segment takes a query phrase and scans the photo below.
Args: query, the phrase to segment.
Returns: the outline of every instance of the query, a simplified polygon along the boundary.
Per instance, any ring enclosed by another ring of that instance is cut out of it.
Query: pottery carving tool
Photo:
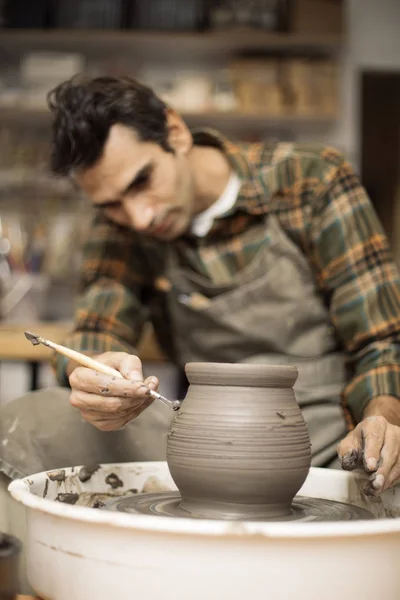
[[[25,331],[25,337],[34,345],[42,344],[67,357],[76,362],[82,366],[90,368],[100,373],[118,378],[124,378],[122,374],[117,370],[94,359],[81,353],[59,344],[55,343],[29,331]],[[167,406],[175,411],[179,410],[181,404],[179,400],[173,401],[169,400],[157,392],[150,390],[149,391],[150,396],[160,401]]]

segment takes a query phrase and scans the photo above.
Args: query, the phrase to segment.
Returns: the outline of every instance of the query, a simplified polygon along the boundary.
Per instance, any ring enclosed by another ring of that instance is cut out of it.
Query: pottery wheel
[[[322,499],[303,497],[296,497],[292,504],[292,511],[288,516],[265,519],[253,519],[267,521],[294,521],[298,522],[325,521],[340,521],[374,519],[372,513],[356,506],[335,501]],[[106,502],[101,509],[105,510],[135,514],[201,519],[203,517],[187,512],[180,507],[180,494],[175,492],[140,494],[136,496],[119,497]]]

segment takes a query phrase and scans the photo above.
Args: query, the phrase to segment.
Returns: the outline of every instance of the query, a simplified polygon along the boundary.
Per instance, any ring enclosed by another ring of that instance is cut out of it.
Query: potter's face
[[[187,157],[192,145],[191,134],[176,114],[169,117],[169,143],[174,152],[167,152],[157,143],[140,141],[134,130],[118,123],[111,128],[102,155],[95,165],[74,175],[78,183],[97,209],[104,211],[107,217],[118,224],[128,226],[137,231],[162,240],[171,240],[183,234],[188,228],[193,216],[194,206],[192,178]]]

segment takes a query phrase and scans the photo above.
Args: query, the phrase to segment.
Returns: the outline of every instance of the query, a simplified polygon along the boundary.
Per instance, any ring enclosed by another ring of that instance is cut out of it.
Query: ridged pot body
[[[181,507],[193,516],[209,518],[244,519],[270,518],[290,514],[292,499],[305,481],[310,467],[311,453],[307,427],[295,398],[293,386],[297,378],[297,369],[292,366],[210,363],[188,363],[185,369],[190,384],[187,395],[169,431],[167,446],[167,460],[171,475],[181,494]]]

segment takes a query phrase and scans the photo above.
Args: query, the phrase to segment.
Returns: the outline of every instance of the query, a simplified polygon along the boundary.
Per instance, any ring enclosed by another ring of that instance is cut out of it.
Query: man
[[[295,392],[310,431],[314,466],[334,466],[337,446],[343,469],[361,467],[371,475],[366,493],[379,494],[400,479],[400,282],[384,234],[368,198],[352,168],[335,149],[291,143],[236,145],[211,130],[191,132],[177,113],[162,102],[151,90],[128,78],[74,79],[59,86],[49,97],[54,117],[52,166],[55,173],[70,176],[88,197],[97,212],[84,251],[80,291],[75,318],[75,330],[65,343],[119,370],[127,379],[112,379],[57,357],[56,364],[59,383],[71,386],[70,402],[86,421],[105,432],[142,422],[141,432],[149,443],[157,443],[159,433],[144,416],[162,411],[162,405],[150,406],[149,390],[159,387],[156,377],[143,378],[142,366],[135,350],[145,320],[152,320],[157,338],[169,359],[181,368],[189,361],[294,363],[300,372]],[[349,419],[357,426],[349,432]]]

